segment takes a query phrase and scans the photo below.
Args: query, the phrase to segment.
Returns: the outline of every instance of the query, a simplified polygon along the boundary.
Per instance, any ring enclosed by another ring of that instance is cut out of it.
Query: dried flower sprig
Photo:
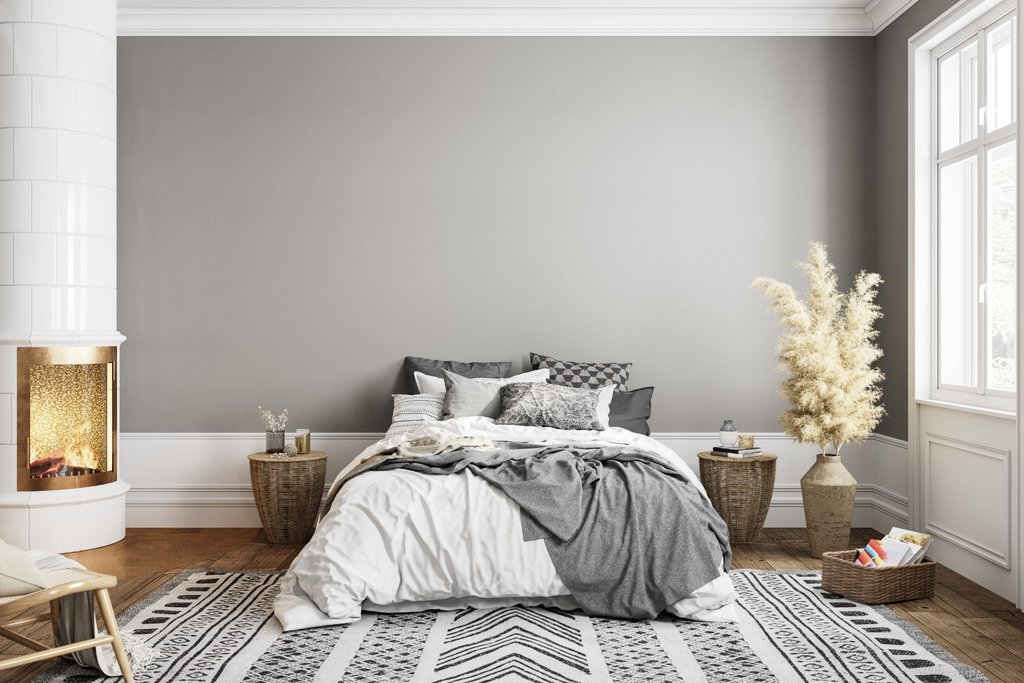
[[[771,308],[779,314],[781,321],[791,331],[782,335],[777,350],[781,365],[790,375],[781,385],[780,394],[793,405],[779,417],[786,433],[798,442],[816,444],[824,454],[830,445],[838,455],[844,443],[861,441],[868,437],[886,412],[880,404],[882,373],[874,364],[882,354],[876,343],[878,331],[873,325],[882,314],[875,300],[881,280],[878,274],[861,271],[855,279],[853,287],[847,294],[838,291],[836,274],[823,243],[811,242],[807,262],[798,265],[808,278],[809,286],[806,301],[801,301],[790,285],[768,278],[758,278],[752,284],[772,298]]]
[[[284,431],[287,421],[288,411],[286,408],[281,415],[275,416],[268,410],[263,409],[262,406],[257,406],[266,431],[276,432],[277,431]]]

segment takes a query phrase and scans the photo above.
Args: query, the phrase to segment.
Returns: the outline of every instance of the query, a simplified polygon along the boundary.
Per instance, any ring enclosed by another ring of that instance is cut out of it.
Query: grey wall
[[[888,415],[876,431],[901,439],[907,439],[908,375],[908,96],[908,40],[915,34],[957,2],[957,0],[924,0],[916,3],[875,38],[876,171],[875,176],[876,209],[874,270],[886,280],[878,298],[885,316],[879,324],[881,345],[885,353],[880,365],[886,376],[884,391]]]
[[[828,242],[844,283],[873,258],[874,83],[873,39],[841,38],[551,39],[121,38],[119,42],[119,327],[123,333],[122,422],[125,431],[258,431],[257,404],[290,410],[293,425],[320,431],[374,431],[386,428],[404,354],[465,359],[512,359],[521,369],[530,350],[573,359],[635,362],[631,386],[656,385],[653,429],[660,431],[712,431],[728,416],[743,430],[777,431],[776,327],[763,296],[748,287],[757,274],[796,280],[794,266],[812,238]]]

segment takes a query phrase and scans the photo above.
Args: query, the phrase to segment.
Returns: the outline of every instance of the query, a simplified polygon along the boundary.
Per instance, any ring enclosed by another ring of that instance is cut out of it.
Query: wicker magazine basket
[[[896,602],[926,598],[934,596],[935,562],[926,557],[920,564],[874,568],[865,568],[854,563],[858,550],[823,553],[822,574],[822,589],[867,604],[874,604]]]

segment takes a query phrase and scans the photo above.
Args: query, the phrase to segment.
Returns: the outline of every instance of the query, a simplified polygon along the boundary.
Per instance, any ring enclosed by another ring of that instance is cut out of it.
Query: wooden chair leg
[[[59,599],[50,600],[50,613],[52,630],[53,634],[54,646],[60,645],[59,638],[60,603]]]
[[[129,659],[125,650],[107,589],[97,589],[96,595],[108,634],[113,638],[112,645],[119,665],[126,683],[133,683],[133,676]]]

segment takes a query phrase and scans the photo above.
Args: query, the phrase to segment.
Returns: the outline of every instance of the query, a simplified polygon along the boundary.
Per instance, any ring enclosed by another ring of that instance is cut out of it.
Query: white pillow
[[[0,597],[7,597],[28,594],[47,587],[46,579],[27,553],[19,548],[0,541]]]
[[[412,430],[427,422],[439,421],[442,413],[445,394],[441,393],[401,394],[393,395],[394,403],[392,423],[385,436],[386,440]]]
[[[547,381],[550,376],[550,368],[542,368],[542,369],[525,372],[508,378],[472,378],[474,381],[502,385],[514,382],[530,382]],[[443,377],[435,377],[415,370],[414,377],[418,388],[421,393],[442,393],[446,391],[446,387]]]
[[[417,387],[421,394],[434,393],[444,393],[446,389],[443,377],[437,377],[423,373],[419,371],[415,371],[414,376]]]
[[[598,395],[598,400],[596,408],[596,415],[597,419],[601,424],[603,429],[608,429],[610,426],[610,406],[616,385],[612,384],[601,388]]]

